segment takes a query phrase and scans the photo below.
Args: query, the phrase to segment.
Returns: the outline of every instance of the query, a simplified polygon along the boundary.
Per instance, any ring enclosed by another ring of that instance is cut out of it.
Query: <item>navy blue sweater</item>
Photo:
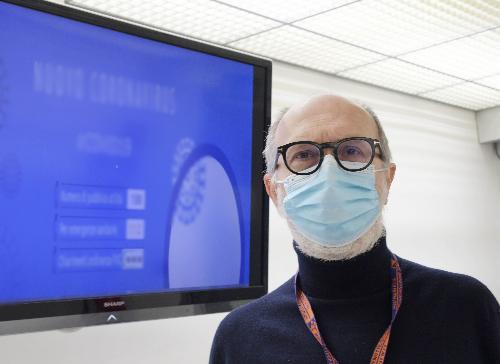
[[[404,364],[461,364],[500,364],[500,308],[494,296],[482,283],[472,277],[425,267],[398,257],[403,275],[403,302],[393,327],[385,363]],[[389,266],[391,254],[383,237],[372,250],[348,261],[326,262],[309,257],[297,250],[301,282],[304,293],[308,296],[318,321],[320,331],[329,348],[341,364],[368,364],[375,346],[390,322],[391,311],[390,274]],[[214,339],[210,359],[212,364],[277,363],[297,364],[326,362],[322,349],[305,325],[296,305],[293,278],[274,291],[263,297],[233,311],[221,322]]]

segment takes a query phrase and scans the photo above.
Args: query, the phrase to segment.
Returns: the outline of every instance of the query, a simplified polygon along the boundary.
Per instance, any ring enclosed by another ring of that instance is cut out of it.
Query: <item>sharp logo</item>
[[[125,301],[107,301],[109,302],[104,302],[104,308],[115,307],[121,307],[125,305]]]

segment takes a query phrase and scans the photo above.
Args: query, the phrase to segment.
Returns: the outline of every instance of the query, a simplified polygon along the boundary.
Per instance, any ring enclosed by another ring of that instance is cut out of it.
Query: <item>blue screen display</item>
[[[0,303],[212,288],[249,285],[249,268],[253,88],[254,66],[0,2]]]

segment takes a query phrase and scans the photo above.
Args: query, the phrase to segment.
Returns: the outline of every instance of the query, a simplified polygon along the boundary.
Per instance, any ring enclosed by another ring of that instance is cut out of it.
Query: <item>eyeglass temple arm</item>
[[[273,165],[273,171],[275,170],[278,162],[279,156],[282,152],[282,150],[280,146],[279,148],[278,146],[276,155]]]

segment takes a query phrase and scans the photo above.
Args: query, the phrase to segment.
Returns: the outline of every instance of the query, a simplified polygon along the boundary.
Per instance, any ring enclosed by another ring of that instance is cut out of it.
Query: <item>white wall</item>
[[[500,282],[497,265],[500,260],[500,225],[498,208],[500,204],[500,162],[496,160],[491,147],[478,145],[474,114],[472,112],[287,65],[276,63],[274,67],[273,94],[273,115],[281,108],[311,95],[322,92],[332,92],[364,100],[372,106],[382,119],[398,167],[386,214],[389,247],[396,253],[403,257],[428,265],[475,276],[485,283],[500,299]],[[207,363],[213,333],[224,314],[210,315],[84,328],[75,332],[53,331],[0,337],[0,360],[2,364],[46,363],[51,364],[118,363],[122,364],[179,363]],[[295,254],[291,246],[291,237],[272,206],[270,218],[270,239],[269,282],[272,290],[291,276],[296,269]]]

